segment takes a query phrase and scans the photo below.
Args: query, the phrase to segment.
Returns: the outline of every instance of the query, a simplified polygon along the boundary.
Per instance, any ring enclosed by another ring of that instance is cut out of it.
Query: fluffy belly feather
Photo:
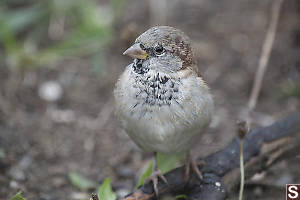
[[[160,108],[159,111],[151,112],[147,112],[140,118],[133,118],[137,120],[126,120],[124,124],[126,132],[139,147],[146,151],[155,152],[160,152],[169,154],[185,152],[192,148],[199,138],[198,138],[206,125],[199,123],[190,124],[190,123],[181,119],[177,116],[175,116],[171,110],[167,111]]]

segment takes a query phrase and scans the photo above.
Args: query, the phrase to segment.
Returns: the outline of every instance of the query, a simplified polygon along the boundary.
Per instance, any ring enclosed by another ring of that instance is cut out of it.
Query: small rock
[[[252,178],[250,179],[253,181],[257,181],[258,182],[264,179],[266,174],[265,172],[260,172],[262,173],[258,173],[254,174]]]
[[[79,200],[88,199],[89,198],[88,194],[80,192],[75,192],[71,194],[71,199],[75,200]]]
[[[60,84],[56,81],[49,81],[42,84],[39,89],[39,96],[44,100],[50,102],[54,102],[60,99],[63,93],[63,90]]]
[[[120,189],[116,191],[116,195],[120,198],[122,198],[129,194],[130,192],[130,191],[124,188]]]
[[[19,184],[15,181],[14,180],[10,181],[10,185],[9,183],[10,188],[14,189],[18,189],[19,188]]]
[[[216,182],[215,184],[218,188],[219,186],[220,188],[221,184],[220,182]]]

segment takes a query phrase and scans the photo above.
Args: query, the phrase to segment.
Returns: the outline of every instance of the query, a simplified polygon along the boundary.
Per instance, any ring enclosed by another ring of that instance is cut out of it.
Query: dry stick
[[[252,89],[248,104],[248,115],[247,119],[249,124],[251,123],[251,118],[249,117],[250,111],[252,111],[255,107],[257,103],[257,101],[262,85],[263,78],[266,70],[275,38],[280,12],[282,6],[283,0],[275,0],[272,5],[271,15],[271,19],[270,24],[267,31],[264,43],[263,43],[261,56],[260,56],[258,68],[255,75],[255,78]],[[240,190],[239,199],[242,200],[244,181],[244,164],[242,159],[241,161],[240,167],[241,175]],[[243,157],[243,141],[241,141],[241,160]]]
[[[249,109],[252,110],[255,108],[257,101],[261,88],[263,79],[267,66],[274,41],[276,33],[277,26],[280,13],[281,7],[283,0],[275,0],[272,6],[271,17],[271,21],[268,29],[267,32],[265,40],[263,44],[262,51],[259,61],[259,65],[255,75],[255,78],[251,93],[248,104]]]

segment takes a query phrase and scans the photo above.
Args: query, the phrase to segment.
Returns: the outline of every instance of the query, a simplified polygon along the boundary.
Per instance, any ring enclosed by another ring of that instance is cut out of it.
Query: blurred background
[[[143,0],[1,0],[0,5],[0,199],[9,199],[20,190],[27,199],[57,200],[62,199],[88,199],[92,190],[76,186],[72,180],[80,175],[97,184],[101,184],[106,177],[110,177],[114,191],[123,196],[133,190],[139,173],[152,156],[139,150],[122,130],[114,115],[113,90],[115,81],[132,59],[122,56],[122,52],[132,44],[137,36],[153,25],[170,25],[181,29],[192,39],[200,70],[210,87],[215,99],[216,113],[210,129],[194,152],[198,155],[203,156],[218,150],[224,146],[235,136],[235,121],[245,115],[246,109],[266,32],[269,24],[272,0],[233,0],[227,1],[205,0]],[[296,0],[283,1],[276,37],[256,108],[252,114],[254,122],[252,128],[268,125],[277,120],[294,112],[300,105],[300,1]],[[300,183],[299,158],[294,158],[280,163],[259,175],[246,189],[245,196],[249,199],[283,199],[285,195],[285,183]]]

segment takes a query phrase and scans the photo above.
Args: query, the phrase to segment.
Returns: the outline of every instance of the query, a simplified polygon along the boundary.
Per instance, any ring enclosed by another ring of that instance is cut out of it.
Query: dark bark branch
[[[169,185],[164,184],[161,180],[158,184],[159,195],[170,193],[174,195],[179,194],[186,194],[189,199],[201,199],[222,200],[226,198],[227,192],[231,190],[233,186],[239,183],[239,170],[237,170],[239,166],[239,144],[240,140],[236,136],[230,144],[223,149],[204,158],[206,164],[199,168],[203,174],[203,179],[201,183],[195,174],[192,175],[190,180],[186,184],[184,181],[184,171],[183,167],[177,168],[165,174],[167,180]],[[273,164],[292,155],[293,150],[300,149],[300,109],[298,112],[287,117],[269,126],[252,130],[244,139],[244,160],[246,164],[246,177],[249,177],[260,171],[268,168]],[[156,199],[153,190],[153,185],[150,183],[139,188],[133,193],[125,197],[124,200],[141,200]]]

